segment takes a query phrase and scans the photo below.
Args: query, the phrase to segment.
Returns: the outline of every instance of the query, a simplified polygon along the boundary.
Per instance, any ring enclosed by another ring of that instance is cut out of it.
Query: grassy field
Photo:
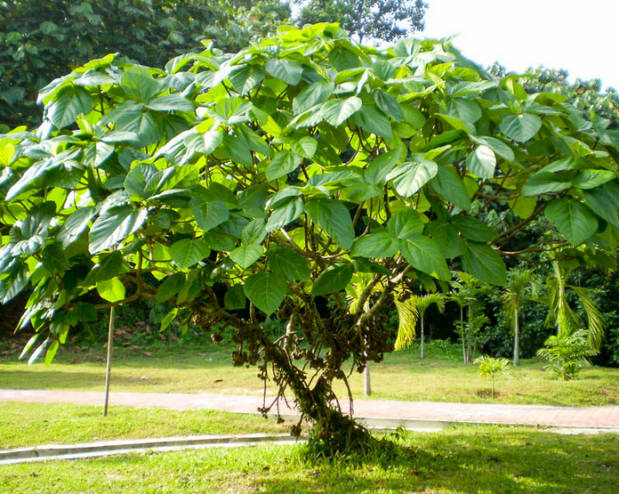
[[[544,370],[542,362],[535,360],[524,360],[521,366],[511,369],[509,376],[501,376],[497,383],[497,396],[493,401],[490,397],[490,383],[478,377],[476,366],[459,362],[458,357],[447,357],[438,352],[433,355],[431,345],[429,358],[419,359],[415,348],[387,355],[384,362],[371,365],[373,392],[372,398],[383,400],[432,401],[475,403],[534,404],[578,406],[588,406],[618,404],[618,369],[594,367],[585,369],[577,381],[563,382]],[[234,368],[230,362],[230,347],[209,345],[202,348],[131,351],[123,347],[115,351],[113,369],[112,391],[137,392],[174,392],[249,395],[262,395],[262,384],[254,368]],[[72,349],[62,348],[52,366],[46,368],[42,362],[31,365],[17,360],[16,355],[0,358],[0,388],[27,389],[58,389],[100,391],[104,389],[104,350]],[[363,384],[361,374],[355,374],[350,378],[355,398],[362,397]]]
[[[217,449],[166,453],[135,454],[80,461],[53,461],[40,464],[25,464],[1,467],[2,480],[0,487],[1,492],[40,493],[90,493],[111,492],[154,493],[370,493],[377,494],[398,492],[436,494],[584,493],[613,494],[618,493],[618,436],[614,434],[594,436],[564,436],[532,429],[485,426],[460,426],[437,433],[406,433],[396,440],[401,447],[397,458],[387,461],[378,450],[372,455],[347,461],[310,461],[303,446],[260,446],[249,448],[221,450]]]
[[[257,415],[235,414],[205,410],[187,411],[178,411],[155,409],[142,409],[114,406],[110,408],[107,418],[102,416],[102,407],[67,404],[52,404],[0,402],[0,449],[4,449],[49,444],[72,444],[102,440],[152,438],[211,434],[218,435],[227,435],[255,433],[288,433],[290,424],[277,424],[275,419],[265,419]]]

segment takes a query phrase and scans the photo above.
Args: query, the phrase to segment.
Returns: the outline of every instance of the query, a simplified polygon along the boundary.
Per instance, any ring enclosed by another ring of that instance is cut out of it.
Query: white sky
[[[620,90],[620,0],[424,0],[430,6],[426,11],[425,20],[426,28],[421,35],[431,38],[438,38],[459,34],[453,43],[465,56],[486,67],[497,61],[509,71],[524,72],[527,68],[542,65],[547,68],[569,70],[569,80],[582,79],[601,79],[603,87],[610,86]]]

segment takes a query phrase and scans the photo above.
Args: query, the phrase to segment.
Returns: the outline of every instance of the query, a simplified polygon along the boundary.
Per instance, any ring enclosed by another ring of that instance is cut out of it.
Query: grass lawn
[[[590,406],[618,404],[618,369],[594,367],[583,370],[578,380],[563,382],[543,369],[543,363],[535,359],[522,361],[522,366],[510,369],[510,375],[499,377],[497,384],[497,396],[493,401],[490,397],[490,383],[479,378],[475,365],[461,363],[457,357],[447,357],[437,353],[422,360],[417,357],[417,349],[388,354],[384,362],[371,365],[373,392],[372,398],[382,400],[435,401],[473,403],[535,404],[577,406]],[[234,368],[230,362],[230,347],[209,344],[201,348],[184,349],[171,347],[145,352],[119,348],[114,354],[112,391],[147,392],[171,392],[252,395],[262,394],[262,383],[257,377],[257,370],[253,368]],[[104,350],[79,351],[69,348],[62,348],[50,368],[39,362],[30,366],[16,359],[17,353],[0,359],[0,388],[27,389],[58,389],[100,391],[104,389],[105,364],[103,360]],[[354,398],[362,397],[363,383],[361,374],[354,374],[351,379]],[[345,391],[343,386],[338,390],[343,396]]]
[[[596,436],[565,436],[530,429],[492,426],[459,426],[436,433],[406,433],[396,440],[402,447],[397,458],[386,462],[381,452],[351,461],[309,461],[303,446],[259,446],[237,449],[220,449],[127,455],[76,461],[52,461],[39,464],[25,464],[0,467],[2,492],[39,493],[90,493],[111,492],[154,493],[371,493],[375,494],[400,492],[449,494],[474,493],[576,493],[614,494],[618,492],[618,437],[615,433]]]
[[[257,415],[235,414],[207,410],[185,411],[134,408],[114,406],[109,408],[108,417],[101,416],[103,407],[67,404],[50,404],[7,402],[0,402],[0,449],[4,449],[49,444],[70,444],[103,440],[149,438],[196,435],[226,435],[256,433],[289,433],[290,424],[277,424],[275,419],[265,419]]]

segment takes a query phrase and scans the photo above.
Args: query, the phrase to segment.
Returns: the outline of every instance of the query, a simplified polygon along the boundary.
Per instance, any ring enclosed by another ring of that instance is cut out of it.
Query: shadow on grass
[[[360,462],[320,462],[292,478],[289,474],[258,479],[253,482],[260,492],[274,493],[356,493],[377,491],[381,492],[504,493],[535,493],[546,494],[595,492],[600,494],[617,492],[618,476],[617,436],[598,437],[592,442],[586,437],[559,437],[551,434],[531,433],[520,434],[507,431],[504,439],[492,434],[478,436],[474,434],[463,437],[446,437],[428,441],[422,446],[399,446],[399,452],[392,462],[370,459]]]

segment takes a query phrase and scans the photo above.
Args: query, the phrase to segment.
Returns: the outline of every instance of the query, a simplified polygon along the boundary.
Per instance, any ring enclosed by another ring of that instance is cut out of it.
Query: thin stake
[[[104,417],[107,416],[108,405],[109,399],[109,391],[111,368],[112,349],[113,343],[114,321],[114,308],[113,305],[110,309],[108,336],[107,356],[106,371],[105,395],[104,406]]]

